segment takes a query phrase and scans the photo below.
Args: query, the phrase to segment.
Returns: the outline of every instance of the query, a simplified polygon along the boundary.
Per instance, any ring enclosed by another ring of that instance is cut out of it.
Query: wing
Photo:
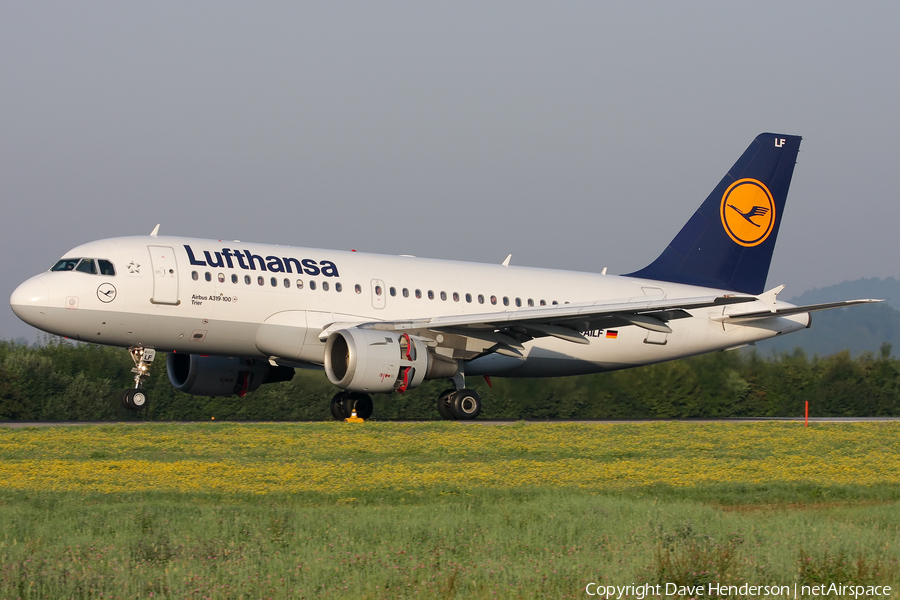
[[[333,323],[319,334],[320,339],[326,339],[331,332],[349,326],[371,329],[409,333],[434,340],[448,358],[470,359],[482,354],[495,352],[509,356],[522,357],[524,343],[532,339],[549,336],[575,343],[586,344],[590,341],[580,332],[633,325],[653,331],[670,333],[667,321],[690,317],[688,310],[757,301],[756,296],[742,295],[723,295],[676,299],[647,299],[643,297],[610,302],[599,302],[526,308],[510,311],[477,314],[442,316],[422,319],[360,323]]]

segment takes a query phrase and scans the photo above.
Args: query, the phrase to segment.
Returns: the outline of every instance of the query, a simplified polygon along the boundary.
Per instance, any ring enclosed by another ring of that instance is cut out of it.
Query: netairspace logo
[[[707,585],[685,586],[672,583],[658,584],[633,584],[621,586],[600,584],[592,582],[586,585],[585,592],[588,596],[601,597],[605,600],[629,598],[640,600],[650,597],[720,597],[724,596],[735,597],[783,597],[797,599],[824,596],[836,596],[852,598],[863,598],[891,596],[892,586],[868,586],[839,583],[812,585],[754,585],[747,583],[740,585],[730,585],[711,583]]]

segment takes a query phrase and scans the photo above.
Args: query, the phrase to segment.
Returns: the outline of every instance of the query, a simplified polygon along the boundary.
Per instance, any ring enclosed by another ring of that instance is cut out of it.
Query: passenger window
[[[481,294],[479,294],[477,298],[478,298],[478,303],[480,304],[484,304],[485,300],[484,296]]]
[[[421,299],[422,297],[422,293],[420,289],[416,289],[415,292],[415,296],[417,299]]]
[[[259,286],[263,286],[264,284],[264,278],[263,276],[259,276],[257,280]]]
[[[382,296],[382,292],[383,292],[382,288],[380,285],[376,285],[375,288],[375,292],[376,296]]]
[[[471,303],[472,301],[472,296],[470,293],[466,293],[465,296],[466,301],[467,303]]]
[[[70,271],[74,270],[76,266],[80,259],[76,258],[72,259],[61,259],[49,270],[54,271]]]
[[[509,306],[509,298],[504,296],[503,301],[504,306]]]
[[[245,275],[244,277],[244,281],[246,285],[250,285],[251,283],[251,278],[249,275]]]
[[[515,303],[516,307],[521,307],[522,305],[522,303],[521,299],[517,297],[515,300]]]
[[[76,271],[82,272],[90,274],[97,274],[97,270],[93,259],[84,258],[80,262],[76,268]]]
[[[236,274],[232,274],[231,279],[231,280],[233,284],[237,284],[238,282],[238,277]]]
[[[192,275],[192,279],[195,281],[199,280],[199,275],[197,271],[193,271],[191,277]]]
[[[459,293],[455,292],[453,294],[453,299],[456,303],[457,302],[460,300],[460,296]]]
[[[277,280],[274,276],[270,279],[270,283],[272,287],[277,287]]]
[[[113,276],[115,275],[115,269],[113,265],[110,261],[102,259],[98,259],[98,265],[100,270],[100,274],[104,275]]]
[[[286,288],[290,288],[290,280],[287,278],[286,277],[283,281],[284,287]]]
[[[553,299],[552,304],[553,306],[557,306],[558,305],[558,301],[554,300]]]
[[[224,274],[220,273],[219,273],[217,277],[219,283],[223,283],[225,282],[225,278]]]
[[[433,291],[432,290],[428,290],[428,299],[430,300],[434,300],[435,296]]]
[[[396,295],[396,288],[394,287],[390,287],[389,290],[390,296],[395,297]]]
[[[303,281],[300,279],[298,279],[296,283],[297,288],[299,289],[303,289]]]
[[[496,305],[497,303],[497,298],[494,294],[490,297],[490,301],[492,305]]]
[[[205,272],[204,277],[207,282],[210,282],[212,279],[211,273],[209,272]]]
[[[340,282],[336,282],[338,283],[335,283],[335,288],[336,292],[342,292],[342,285]]]
[[[409,292],[408,288],[404,288],[403,287],[402,294],[404,298],[408,298],[409,296]]]
[[[540,302],[540,306],[544,306],[546,305],[546,301],[543,299],[541,299]]]
[[[360,284],[356,284],[355,287],[355,293],[360,294],[361,294],[362,289]]]
[[[309,287],[311,290],[315,290],[316,288],[316,282],[313,280],[312,279],[309,283]]]
[[[447,295],[445,291],[441,291],[440,293],[440,297],[442,301],[446,301],[447,299]]]
[[[322,285],[322,290],[324,291],[328,291],[329,289],[329,283],[326,281],[324,281]]]

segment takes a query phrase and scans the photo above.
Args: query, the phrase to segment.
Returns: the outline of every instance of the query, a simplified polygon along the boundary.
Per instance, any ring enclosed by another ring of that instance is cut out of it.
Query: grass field
[[[386,597],[489,598],[586,597],[585,584],[623,585],[640,583],[785,585],[823,583],[893,584],[893,597],[900,597],[900,430],[897,423],[833,424],[732,423],[550,424],[485,425],[452,423],[272,424],[121,425],[0,430],[0,598],[202,598]]]

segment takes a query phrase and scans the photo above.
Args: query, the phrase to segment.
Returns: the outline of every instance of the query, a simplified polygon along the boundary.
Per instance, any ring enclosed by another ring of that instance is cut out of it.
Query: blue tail
[[[764,133],[756,138],[659,257],[648,266],[627,276],[710,287],[755,294],[763,292],[801,140],[800,136]]]

